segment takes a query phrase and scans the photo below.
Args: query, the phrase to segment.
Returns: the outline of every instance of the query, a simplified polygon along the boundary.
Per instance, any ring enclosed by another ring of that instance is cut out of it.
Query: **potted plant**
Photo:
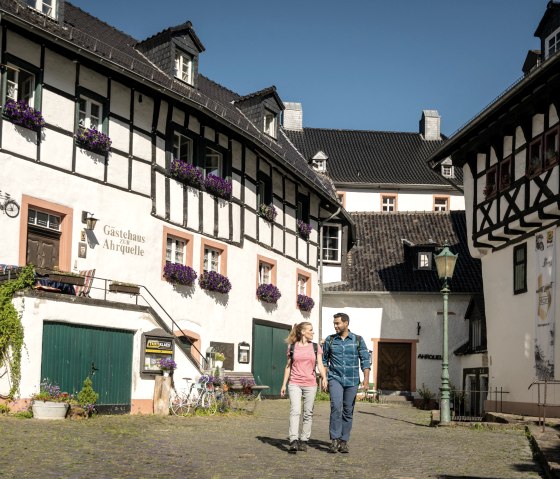
[[[252,388],[255,384],[255,382],[253,379],[245,377],[241,377],[240,379],[240,383],[242,387],[243,393],[244,394],[248,394],[246,395],[252,394]]]
[[[69,403],[72,398],[67,392],[62,392],[59,386],[48,379],[44,379],[40,385],[39,392],[32,395],[31,400],[31,405],[34,418],[41,419],[65,419],[69,407]]]
[[[222,380],[222,388],[224,392],[226,392],[230,390],[233,386],[235,381],[231,377],[227,376],[224,376]]]
[[[108,136],[101,132],[93,128],[86,128],[80,127],[77,134],[75,136],[78,145],[85,149],[87,149],[99,154],[106,155],[110,150],[112,142]]]
[[[422,386],[417,391],[420,397],[422,409],[428,410],[432,402],[435,397],[435,394],[427,387],[422,382]]]
[[[177,365],[173,358],[163,358],[158,361],[157,364],[160,369],[161,370],[164,377],[168,377],[172,371],[176,369]]]
[[[225,355],[224,354],[220,352],[216,352],[215,354],[214,352],[214,363],[216,367],[222,369],[223,367],[223,363],[225,359]]]
[[[228,180],[212,174],[208,174],[204,181],[204,187],[207,192],[217,197],[225,199],[230,201],[232,194],[232,183]]]
[[[188,185],[196,188],[200,188],[203,186],[204,180],[202,172],[198,168],[191,164],[186,162],[179,159],[173,159],[171,163],[170,174],[178,180],[183,182]]]
[[[46,125],[41,112],[29,106],[25,100],[15,101],[9,98],[4,105],[4,115],[12,122],[17,125],[33,130],[37,131]]]
[[[188,286],[192,286],[198,275],[190,266],[186,266],[179,263],[173,263],[167,262],[164,268],[163,275],[166,280],[174,284],[178,284]]]
[[[308,312],[312,310],[314,306],[314,301],[311,297],[305,296],[307,295],[298,294],[297,301],[297,305],[298,307],[301,311]]]
[[[308,239],[310,234],[313,229],[311,225],[311,224],[306,223],[303,221],[298,219],[297,222],[297,228],[299,235],[303,238],[307,240]]]
[[[271,284],[261,284],[257,289],[256,294],[258,299],[264,302],[271,303],[277,303],[278,299],[281,297],[281,293],[279,289],[275,285]]]
[[[70,272],[60,271],[55,269],[51,271],[47,271],[47,275],[49,279],[57,282],[69,284],[79,286],[84,286],[85,282],[85,277],[75,273]]]
[[[138,295],[140,292],[140,286],[136,284],[120,282],[116,281],[112,281],[109,285],[109,291],[119,293],[127,293],[133,295]]]
[[[230,280],[225,276],[218,273],[214,271],[208,271],[201,274],[199,280],[199,284],[201,288],[210,291],[226,294],[230,291],[232,286]]]
[[[277,215],[277,213],[276,208],[272,205],[274,204],[267,205],[263,203],[259,205],[258,211],[258,215],[260,216],[264,219],[270,222],[274,221]]]
[[[92,380],[88,377],[86,377],[83,383],[83,387],[78,393],[73,401],[70,402],[71,407],[69,415],[71,417],[90,417],[95,411],[95,405],[99,397],[99,395],[93,388]]]

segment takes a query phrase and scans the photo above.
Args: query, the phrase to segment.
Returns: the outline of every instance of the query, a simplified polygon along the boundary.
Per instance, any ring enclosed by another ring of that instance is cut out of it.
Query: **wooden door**
[[[27,239],[26,264],[32,264],[40,268],[53,269],[54,265],[58,267],[59,263],[60,235],[47,232],[35,231],[30,228],[28,232]]]
[[[272,396],[279,396],[283,379],[284,370],[287,358],[287,347],[285,340],[290,331],[289,326],[281,326],[260,323],[254,325],[253,334],[253,374],[257,384],[269,386],[269,390],[263,392],[263,395]]]
[[[378,346],[378,383],[377,387],[382,390],[399,391],[411,391],[411,343],[386,343],[380,342]]]

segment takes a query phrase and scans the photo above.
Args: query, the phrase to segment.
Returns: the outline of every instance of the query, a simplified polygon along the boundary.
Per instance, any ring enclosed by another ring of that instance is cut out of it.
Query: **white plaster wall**
[[[6,51],[21,59],[38,67],[40,66],[40,55],[41,49],[39,45],[10,30],[7,31]]]
[[[108,88],[108,82],[107,78],[100,74],[82,65],[80,67],[79,82],[80,86],[84,87],[102,96],[107,96]]]
[[[107,179],[108,183],[114,185],[118,186],[122,188],[128,188],[128,180],[129,162],[129,158],[113,152],[111,156],[109,167],[107,173]]]
[[[41,156],[41,162],[43,162],[67,170],[71,170],[72,166],[72,153],[74,146],[74,140],[72,136],[65,135],[53,130],[45,129],[44,132],[44,141],[42,141]]]
[[[74,94],[75,90],[76,65],[71,60],[60,55],[46,48],[45,53],[45,58],[44,81],[47,85],[51,85],[67,93]],[[72,118],[75,116],[72,113]]]
[[[147,195],[151,195],[151,164],[143,162],[137,160],[133,160],[132,166],[131,190]]]
[[[112,148],[114,148],[124,152],[129,152],[129,144],[130,134],[129,125],[123,122],[113,118],[110,118],[109,122],[109,126],[110,136],[112,143]]]
[[[143,159],[147,161],[151,161],[152,147],[151,139],[149,136],[139,133],[135,131],[133,134],[133,155],[139,158]],[[124,150],[127,151],[128,147]]]
[[[452,210],[465,210],[465,202],[463,196],[458,192],[453,190],[447,191],[427,190],[394,190],[390,191],[368,190],[337,190],[340,192],[345,192],[345,209],[350,212],[365,212],[370,211],[377,212],[381,212],[381,198],[382,194],[397,194],[397,211],[433,211],[434,205],[434,195],[441,196],[450,196],[449,207]]]
[[[37,159],[37,133],[26,128],[14,124],[6,120],[2,120],[2,148],[15,153],[22,154],[27,157],[34,159]]]
[[[323,283],[337,282],[341,281],[341,266],[332,265],[329,263],[323,263]]]
[[[71,132],[74,130],[75,102],[72,101],[57,94],[53,93],[47,89],[43,89],[42,94],[42,104],[41,111],[46,122],[64,129]]]
[[[135,125],[139,127],[148,132],[152,131],[152,125],[154,109],[154,100],[149,96],[143,93],[135,92],[134,99],[135,99],[134,106],[134,121]]]
[[[112,112],[124,118],[129,119],[130,117],[130,107],[131,89],[120,83],[115,81],[111,81],[111,98],[110,107]]]
[[[76,172],[80,174],[102,182],[104,178],[105,162],[105,156],[80,148],[76,148]],[[109,155],[109,160],[110,162],[111,155]]]

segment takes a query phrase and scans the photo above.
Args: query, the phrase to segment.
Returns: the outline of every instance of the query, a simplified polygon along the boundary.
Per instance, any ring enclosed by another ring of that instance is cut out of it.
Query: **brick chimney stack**
[[[423,136],[424,140],[441,140],[441,118],[437,110],[423,110],[421,119],[419,123],[419,127],[420,133]]]
[[[284,102],[285,108],[283,112],[283,126],[285,130],[302,131],[303,129],[303,123],[302,104],[295,102]]]

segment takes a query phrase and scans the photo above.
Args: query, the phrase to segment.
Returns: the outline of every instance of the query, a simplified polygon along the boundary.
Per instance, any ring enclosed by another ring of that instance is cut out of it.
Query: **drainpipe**
[[[319,289],[319,327],[318,332],[319,342],[322,338],[322,309],[323,287],[323,260],[322,256],[323,246],[323,226],[325,222],[327,222],[336,216],[337,216],[341,209],[339,206],[335,213],[326,219],[319,222],[319,273],[318,277]]]

